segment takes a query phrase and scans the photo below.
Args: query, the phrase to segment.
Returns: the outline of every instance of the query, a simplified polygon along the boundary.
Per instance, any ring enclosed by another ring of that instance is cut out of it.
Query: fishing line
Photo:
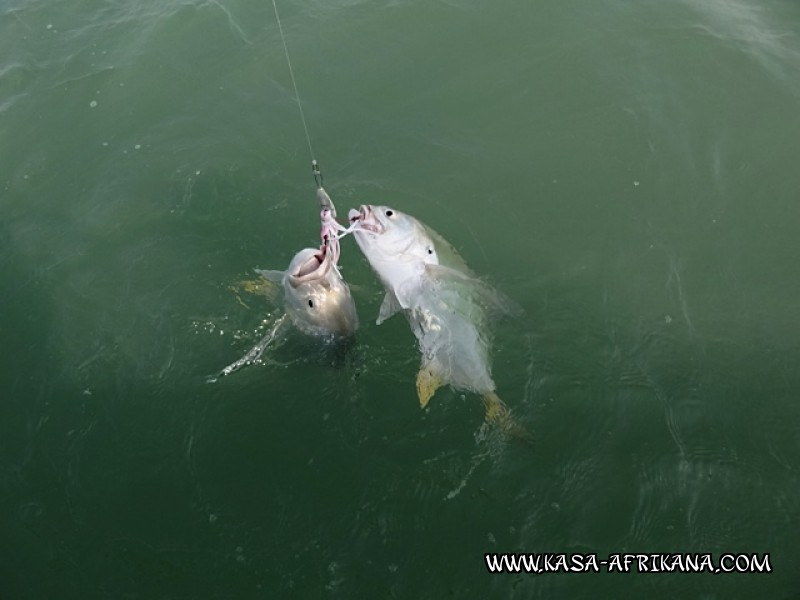
[[[316,180],[319,170],[314,155],[311,139],[305,117],[290,57],[280,18],[276,0],[272,0],[277,23],[284,50],[289,72],[301,118],[312,162],[312,170],[314,171]]]
[[[295,94],[295,98],[297,103],[311,158],[313,176],[317,185],[318,189],[323,188],[323,177],[319,166],[315,158],[311,140],[300,97],[287,45],[280,18],[276,0],[272,0],[272,2],[281,39],[284,50],[290,76]]]

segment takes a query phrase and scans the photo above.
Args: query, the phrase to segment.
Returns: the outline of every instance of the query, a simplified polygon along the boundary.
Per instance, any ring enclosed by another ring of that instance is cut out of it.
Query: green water
[[[4,0],[0,5],[0,331],[5,346],[0,374],[0,598],[689,598],[800,598],[800,316],[797,299],[800,289],[800,6],[789,0],[413,1],[281,0],[279,6],[316,155],[340,212],[363,203],[391,204],[443,233],[473,267],[525,309],[523,318],[497,324],[493,370],[499,393],[537,444],[487,444],[479,399],[442,389],[425,412],[417,406],[414,382],[419,360],[413,336],[401,318],[374,325],[383,292],[352,240],[343,240],[342,264],[360,311],[362,328],[350,349],[328,349],[294,331],[268,349],[262,362],[212,384],[207,377],[244,354],[282,313],[280,303],[237,287],[256,268],[284,268],[297,249],[318,243],[318,216],[308,150],[270,2]],[[488,574],[485,552],[769,552],[772,574]]]

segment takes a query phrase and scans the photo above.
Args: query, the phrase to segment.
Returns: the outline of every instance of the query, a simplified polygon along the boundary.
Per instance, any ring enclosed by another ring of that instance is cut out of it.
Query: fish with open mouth
[[[342,340],[354,336],[359,324],[356,308],[348,285],[344,280],[338,267],[340,250],[339,233],[347,230],[336,222],[334,205],[321,185],[316,192],[321,206],[321,244],[319,248],[305,248],[296,253],[285,271],[255,269],[262,277],[281,285],[283,291],[285,312],[264,337],[249,351],[242,358],[222,369],[219,375],[227,375],[257,360],[269,344],[279,333],[288,319],[299,330],[308,335],[335,340]]]
[[[260,275],[283,286],[286,312],[295,326],[304,333],[314,336],[348,337],[353,335],[358,327],[358,318],[355,305],[349,287],[343,279],[327,245],[323,243],[319,249],[306,248],[295,254],[286,271],[256,270]]]
[[[477,393],[483,398],[487,421],[518,429],[511,419],[509,409],[496,393],[490,365],[491,333],[489,321],[492,313],[514,313],[518,311],[514,304],[473,274],[452,246],[438,234],[413,217],[387,206],[362,205],[359,210],[351,209],[348,215],[356,242],[381,281],[386,291],[377,320],[378,325],[399,311],[404,313],[417,340],[422,357],[416,384],[420,405],[424,408],[440,386],[449,385],[456,389]]]

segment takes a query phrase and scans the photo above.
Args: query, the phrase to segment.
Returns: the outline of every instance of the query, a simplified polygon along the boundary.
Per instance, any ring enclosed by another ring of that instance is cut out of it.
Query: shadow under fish
[[[523,430],[511,417],[509,409],[496,393],[496,386],[491,374],[491,338],[490,317],[494,314],[514,314],[520,312],[516,305],[474,275],[454,249],[439,235],[411,216],[385,206],[362,205],[359,210],[351,209],[349,217],[357,244],[384,285],[386,292],[377,321],[378,325],[399,311],[405,315],[418,342],[422,358],[416,386],[421,407],[425,408],[438,388],[448,384],[458,390],[478,393],[484,401],[487,422],[497,425],[515,436],[530,441],[530,434]]]

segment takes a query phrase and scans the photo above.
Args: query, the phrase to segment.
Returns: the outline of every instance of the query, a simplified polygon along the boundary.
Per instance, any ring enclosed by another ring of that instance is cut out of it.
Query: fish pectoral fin
[[[260,278],[253,280],[244,280],[238,281],[229,286],[235,297],[237,302],[249,311],[250,307],[242,298],[242,294],[262,295],[270,299],[274,298],[281,287],[268,280]]]
[[[474,298],[489,312],[490,316],[520,318],[524,313],[522,307],[513,300],[493,287],[489,283],[467,273],[463,273],[455,269],[440,265],[428,264],[425,268],[426,273],[431,279],[446,282],[451,285],[462,286],[469,291],[470,295]]]
[[[233,288],[235,292],[242,291],[251,294],[263,295],[273,301],[278,295],[281,289],[280,285],[276,284],[272,279],[261,278],[256,280],[245,280],[237,282]],[[237,299],[240,303],[244,304],[238,296],[237,292]]]
[[[375,324],[379,325],[386,320],[401,310],[399,303],[395,295],[391,292],[387,292],[385,295],[379,310],[379,314]]]
[[[504,433],[527,444],[532,445],[534,441],[533,435],[517,423],[512,416],[509,408],[499,397],[495,392],[488,392],[482,396],[483,401],[485,408],[485,418],[486,422],[501,429]]]
[[[428,366],[423,366],[418,373],[416,384],[420,405],[423,410],[427,405],[437,389],[441,387],[443,382]]]

